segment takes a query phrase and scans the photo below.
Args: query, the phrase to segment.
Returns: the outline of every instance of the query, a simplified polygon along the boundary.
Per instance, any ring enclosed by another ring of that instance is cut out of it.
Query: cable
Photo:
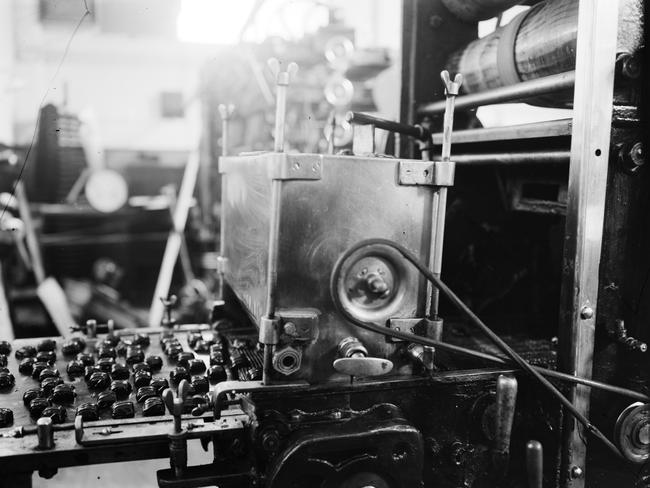
[[[622,459],[626,460],[616,446],[595,426],[549,381],[535,368],[528,363],[511,348],[478,317],[472,311],[450,288],[437,277],[414,255],[404,247],[387,239],[376,238],[362,241],[350,248],[339,258],[332,271],[330,286],[332,298],[338,310],[352,323],[365,329],[381,334],[412,342],[436,347],[453,352],[467,354],[469,350],[416,335],[392,330],[373,323],[361,321],[352,316],[343,306],[336,291],[342,266],[345,261],[351,254],[364,247],[374,245],[381,245],[393,248],[418,269],[421,274],[436,287],[451,301],[453,305],[467,317],[471,323],[477,327],[513,362],[531,376],[559,401],[589,432],[604,443],[608,448]],[[472,350],[472,356],[494,361],[496,357]],[[498,358],[501,362],[506,363],[504,359]]]

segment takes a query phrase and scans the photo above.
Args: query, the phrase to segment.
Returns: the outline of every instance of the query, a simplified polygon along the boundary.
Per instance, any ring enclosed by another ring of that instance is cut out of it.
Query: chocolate
[[[38,362],[38,361],[33,364],[32,371],[32,378],[37,379],[38,381],[40,373],[45,369],[47,369],[50,367],[48,363],[42,362]]]
[[[130,394],[132,390],[132,387],[129,381],[123,380],[113,380],[110,385],[110,389],[115,395],[118,400],[123,400],[127,398]]]
[[[89,354],[85,353],[78,353],[76,357],[77,360],[82,362],[85,366],[91,366],[95,363],[93,356]]]
[[[40,341],[37,346],[37,350],[40,352],[45,351],[54,351],[56,348],[56,341],[55,341],[51,339],[45,339],[41,341]]]
[[[132,346],[127,348],[126,359],[127,364],[131,365],[139,363],[144,361],[144,353],[142,349],[138,346]]]
[[[7,355],[9,355],[12,349],[11,343],[5,340],[1,340],[3,341],[0,341],[0,354]]]
[[[197,374],[204,373],[206,370],[206,366],[204,362],[200,359],[192,359],[188,361],[186,368],[189,370],[190,374]]]
[[[142,412],[144,416],[161,416],[165,414],[165,407],[163,402],[161,398],[155,397],[150,397],[145,400],[142,408]]]
[[[99,359],[98,359],[96,363],[96,366],[102,371],[107,373],[111,372],[112,368],[112,367],[115,363],[115,359],[114,359],[110,357],[103,357]]]
[[[213,384],[221,382],[227,380],[227,374],[223,366],[219,365],[214,365],[209,368],[207,374],[208,380]]]
[[[30,402],[34,399],[37,398],[41,398],[44,396],[40,388],[31,388],[27,390],[26,390],[23,395],[23,402],[26,407],[29,407]]]
[[[93,365],[94,366],[86,366],[84,370],[84,378],[86,382],[89,380],[92,374],[97,372],[101,372],[101,371],[98,367]]]
[[[75,416],[81,416],[84,421],[96,421],[99,417],[97,405],[92,403],[82,403],[77,407]]]
[[[107,391],[100,393],[97,397],[97,405],[100,410],[109,408],[117,401],[116,394],[112,391]]]
[[[22,374],[27,375],[31,375],[31,374],[33,370],[33,366],[36,361],[35,358],[31,357],[27,357],[23,359],[19,363],[18,367],[18,371]]]
[[[36,361],[40,362],[53,363],[56,361],[56,353],[53,351],[39,351],[36,356]]]
[[[181,380],[185,379],[190,381],[190,375],[186,368],[179,366],[170,372],[170,380],[171,384],[175,385],[179,384]]]
[[[76,396],[75,389],[73,385],[67,384],[66,383],[55,386],[51,398],[52,402],[59,404],[69,404],[73,403]]]
[[[0,373],[0,389],[7,389],[12,388],[15,384],[15,378],[13,374],[9,372],[3,371],[1,372]]]
[[[94,390],[102,390],[108,387],[110,383],[110,378],[108,374],[104,372],[93,372],[90,376],[87,381],[88,388]]]
[[[157,396],[156,392],[154,388],[150,386],[144,386],[139,388],[138,389],[136,395],[136,399],[138,403],[142,403],[148,398]]]
[[[36,419],[40,417],[44,409],[50,406],[50,401],[46,398],[35,398],[30,401],[28,410],[29,410],[31,416]]]
[[[45,378],[55,377],[59,377],[60,375],[59,371],[56,368],[52,367],[47,367],[40,371],[38,378],[41,383]]]
[[[129,401],[118,401],[113,404],[111,409],[112,411],[112,419],[118,419],[131,418],[135,416],[135,411],[134,404]]]
[[[12,425],[14,421],[14,417],[13,412],[11,409],[7,408],[0,408],[0,428],[3,428],[8,427]]]
[[[193,352],[180,352],[173,358],[178,364],[178,365],[183,367],[188,368],[188,365],[189,361],[195,358],[195,356]]]
[[[163,361],[161,357],[156,355],[149,355],[145,360],[146,364],[149,365],[150,368],[152,372],[156,372],[162,369],[163,363]]]
[[[135,387],[138,388],[149,385],[151,380],[152,376],[150,372],[141,370],[135,373],[133,382]]]
[[[207,393],[209,389],[209,383],[207,378],[203,376],[194,376],[191,381],[191,385],[195,393],[199,394],[203,393]]]
[[[149,365],[145,362],[141,362],[133,365],[132,368],[135,374],[136,373],[140,371],[144,371],[151,372],[151,369]]]
[[[37,352],[35,347],[28,345],[27,346],[23,346],[20,348],[16,350],[15,355],[16,359],[19,360],[29,357],[35,357]]]
[[[125,365],[120,363],[114,363],[111,368],[111,375],[112,379],[117,380],[128,380],[130,376],[129,368]]]
[[[55,406],[50,406],[45,408],[42,412],[40,417],[51,417],[53,424],[59,424],[65,422],[67,415],[66,408],[58,405],[53,405]]]
[[[100,358],[110,358],[114,359],[118,356],[114,347],[108,346],[110,347],[102,347],[97,350],[97,357]]]
[[[80,377],[83,376],[85,369],[83,362],[78,360],[73,360],[68,363],[66,369],[67,373],[70,378]]]
[[[75,355],[82,351],[83,348],[79,342],[74,340],[70,340],[63,343],[61,349],[62,353],[67,356]]]
[[[63,380],[58,377],[49,377],[42,380],[40,384],[42,395],[44,397],[50,397],[52,394],[55,387],[59,385],[63,384]]]
[[[8,359],[7,355],[3,354],[0,354],[0,367],[6,367],[8,363]]]
[[[161,395],[164,390],[168,388],[169,388],[169,383],[166,378],[161,377],[157,377],[152,379],[149,386],[153,387],[155,390],[157,395]]]

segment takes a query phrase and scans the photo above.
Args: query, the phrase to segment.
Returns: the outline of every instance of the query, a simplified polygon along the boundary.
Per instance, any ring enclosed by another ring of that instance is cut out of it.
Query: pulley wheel
[[[615,429],[615,441],[625,458],[632,462],[641,464],[650,459],[650,404],[645,404],[640,402],[636,402],[627,407],[619,416],[616,422]]]
[[[371,244],[352,251],[344,253],[335,264],[331,278],[331,294],[336,306],[343,309],[358,320],[382,323],[395,314],[406,299],[408,279],[408,271],[406,262],[397,251],[390,247],[382,244]]]

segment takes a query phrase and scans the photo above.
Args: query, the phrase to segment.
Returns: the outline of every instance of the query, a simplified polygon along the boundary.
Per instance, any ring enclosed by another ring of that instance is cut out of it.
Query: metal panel
[[[336,346],[341,339],[350,335],[360,338],[372,356],[387,357],[395,360],[395,373],[403,373],[405,361],[393,355],[397,347],[374,334],[344,323],[335,311],[329,292],[330,273],[338,257],[355,242],[372,237],[388,238],[402,244],[424,258],[428,258],[432,188],[424,186],[400,186],[397,181],[400,160],[383,158],[364,158],[344,156],[323,156],[321,179],[281,181],[281,191],[276,303],[279,310],[317,308],[320,312],[317,340],[305,350],[301,370],[295,377],[321,381],[334,375],[334,371],[321,366],[336,359]],[[264,315],[267,304],[267,262],[269,246],[271,183],[266,165],[266,155],[253,157],[232,158],[223,177],[226,187],[223,214],[228,223],[224,252],[229,261],[226,279],[257,322]],[[408,293],[394,317],[421,317],[424,312],[424,284],[414,269],[408,268]]]
[[[569,177],[569,185],[563,265],[563,280],[560,317],[561,365],[566,372],[587,378],[591,377],[597,301],[599,286],[599,268],[602,239],[610,138],[617,31],[618,0],[579,0],[577,52],[573,123]],[[571,419],[565,431],[563,469],[563,486],[577,488],[585,487],[586,439],[588,435],[581,426]],[[571,388],[570,397],[574,405],[586,415],[589,410],[589,390],[581,385]]]

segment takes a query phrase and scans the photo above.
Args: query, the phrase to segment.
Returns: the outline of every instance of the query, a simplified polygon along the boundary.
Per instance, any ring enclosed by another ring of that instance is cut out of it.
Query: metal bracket
[[[451,161],[438,161],[437,162],[408,160],[410,161],[399,161],[399,185],[406,185],[435,186],[453,186],[455,174],[455,163]]]
[[[318,326],[320,313],[314,309],[289,309],[285,310],[279,310],[276,312],[281,321],[282,328],[281,334],[286,340],[282,342],[309,341],[315,339]]]
[[[227,157],[221,157],[219,160],[219,172],[223,174],[231,172],[239,166],[248,162],[259,162],[266,168],[269,179],[274,180],[320,180],[322,177],[322,168],[323,156],[316,154],[300,154],[272,153],[267,152],[261,153]]]
[[[424,320],[421,318],[392,318],[387,321],[387,327],[392,330],[411,333],[414,333],[414,329]],[[391,337],[386,337],[387,341],[392,342],[405,342],[400,339],[395,338]]]

